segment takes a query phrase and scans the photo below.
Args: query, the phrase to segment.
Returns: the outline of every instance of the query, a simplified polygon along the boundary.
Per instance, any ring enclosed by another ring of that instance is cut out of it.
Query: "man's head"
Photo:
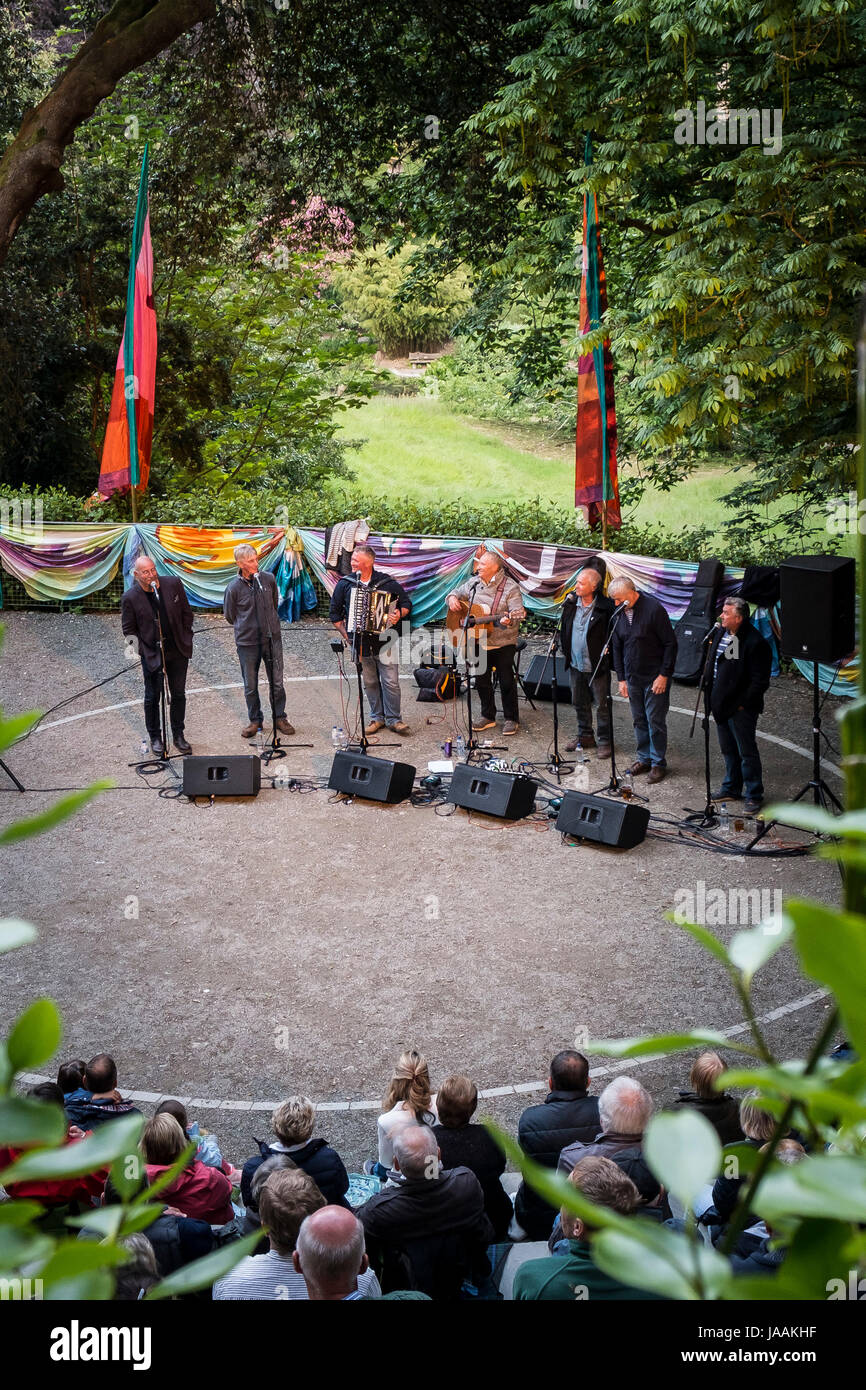
[[[478,1096],[477,1088],[470,1078],[463,1075],[454,1075],[446,1078],[440,1085],[437,1092],[437,1111],[440,1123],[447,1128],[458,1128],[468,1123],[476,1109]]]
[[[366,582],[373,570],[375,558],[375,551],[369,545],[363,544],[354,548],[351,559],[351,567],[352,571],[359,574],[362,579]]]
[[[271,1125],[272,1131],[279,1141],[289,1147],[306,1143],[313,1131],[315,1112],[312,1102],[305,1097],[290,1097],[276,1108],[272,1114]]]
[[[627,1076],[619,1076],[609,1083],[599,1096],[599,1109],[601,1126],[604,1133],[642,1135],[652,1113],[653,1105],[651,1097],[639,1082]]]
[[[746,601],[738,597],[725,599],[720,617],[721,622],[724,629],[733,633],[737,632],[744,622],[748,620],[750,615],[750,607]]]
[[[337,1206],[326,1206],[304,1219],[299,1232],[293,1262],[295,1270],[303,1275],[310,1300],[340,1301],[357,1289],[358,1276],[368,1269],[368,1260],[365,1250],[363,1226],[352,1212]]]
[[[302,1223],[313,1213],[326,1205],[324,1197],[315,1181],[299,1167],[277,1169],[269,1174],[258,1192],[258,1208],[262,1226],[266,1228],[272,1250],[286,1257],[294,1250]]]
[[[625,577],[620,577],[613,580],[609,587],[609,594],[617,604],[625,603],[629,607],[633,607],[640,595],[632,580]]]
[[[491,551],[485,550],[477,563],[477,573],[485,584],[489,584],[495,581],[504,565],[498,555]]]
[[[84,1088],[97,1095],[104,1095],[114,1090],[117,1085],[117,1071],[113,1058],[108,1054],[103,1053],[95,1056],[87,1063],[84,1074],[83,1084]]]
[[[725,1064],[716,1052],[708,1051],[701,1054],[692,1065],[689,1076],[690,1085],[697,1096],[703,1100],[717,1098],[719,1094],[715,1084],[717,1080],[725,1070]]]
[[[398,1130],[393,1138],[394,1167],[400,1171],[407,1180],[437,1180],[440,1173],[439,1150],[436,1138],[429,1126],[410,1122]]]
[[[147,556],[139,556],[133,567],[133,575],[135,579],[143,589],[149,590],[155,581],[159,586],[158,573],[154,561]]]
[[[577,1162],[568,1179],[581,1194],[596,1205],[605,1207],[622,1215],[630,1215],[640,1204],[640,1194],[631,1179],[611,1160],[598,1156],[588,1156]],[[560,1215],[564,1235],[567,1239],[585,1240],[594,1228],[582,1219],[562,1208]]]
[[[589,1079],[588,1062],[585,1056],[579,1052],[571,1050],[563,1050],[555,1055],[550,1064],[549,1087],[551,1091],[584,1092],[587,1088]]]
[[[235,547],[233,552],[234,558],[241,575],[245,578],[250,578],[258,572],[258,556],[253,546],[247,543],[242,543]]]
[[[602,582],[602,578],[599,572],[594,568],[586,567],[578,574],[575,584],[575,591],[581,599],[594,596]]]

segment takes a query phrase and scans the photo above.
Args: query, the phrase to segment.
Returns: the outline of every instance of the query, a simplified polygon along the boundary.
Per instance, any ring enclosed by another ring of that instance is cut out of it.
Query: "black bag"
[[[415,669],[414,676],[419,689],[416,702],[441,702],[454,700],[461,692],[462,684],[461,674],[448,664],[435,667],[420,667]]]

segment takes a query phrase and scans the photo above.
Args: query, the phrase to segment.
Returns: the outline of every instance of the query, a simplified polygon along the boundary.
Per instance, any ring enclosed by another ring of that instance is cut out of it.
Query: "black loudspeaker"
[[[855,646],[855,559],[835,556],[815,555],[787,559],[779,566],[781,614],[781,650],[784,655],[805,661],[832,664],[850,655]]]
[[[634,804],[568,790],[563,797],[561,807],[555,823],[556,829],[580,838],[622,849],[633,848],[644,840],[650,817],[649,809]]]
[[[570,703],[571,699],[570,680],[563,655],[556,655],[552,661],[541,654],[532,657],[528,670],[523,676],[524,689],[532,699],[553,700],[552,681],[555,666],[558,702]],[[543,673],[544,677],[536,694],[536,686]]]
[[[256,796],[260,790],[261,780],[261,764],[259,758],[251,755],[204,756],[192,755],[183,760],[183,793],[189,797],[232,796]]]
[[[468,809],[507,819],[518,819],[529,815],[533,809],[538,783],[525,776],[498,771],[491,771],[468,764],[459,763],[455,765],[447,798],[448,802]]]
[[[393,804],[409,798],[416,774],[415,767],[406,763],[390,761],[361,754],[341,751],[335,754],[330,773],[328,785],[329,789],[350,795]]]

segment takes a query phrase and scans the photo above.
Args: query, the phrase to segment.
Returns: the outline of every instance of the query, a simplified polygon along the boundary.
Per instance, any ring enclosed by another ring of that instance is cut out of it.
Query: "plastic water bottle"
[[[149,758],[149,747],[146,739],[142,739],[140,746],[140,757],[143,762]]]
[[[332,746],[335,752],[339,750],[340,745],[339,740],[339,734],[337,726],[332,726],[331,740]]]
[[[466,751],[466,746],[464,737],[461,732],[457,737],[455,745],[455,754],[458,759],[464,759]]]
[[[730,818],[726,802],[721,802],[719,810],[720,814],[719,817],[720,831],[727,832],[730,828]]]
[[[346,735],[342,726],[338,730],[338,747],[341,751],[345,751],[348,746],[348,740]]]

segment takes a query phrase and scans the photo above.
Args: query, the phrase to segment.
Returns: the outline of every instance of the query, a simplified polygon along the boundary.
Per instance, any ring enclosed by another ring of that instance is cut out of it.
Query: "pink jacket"
[[[215,1225],[221,1225],[231,1220],[234,1214],[230,1199],[232,1188],[231,1181],[224,1173],[197,1160],[193,1160],[170,1185],[158,1194],[161,1200],[183,1212],[185,1216]],[[165,1172],[168,1165],[148,1165],[146,1169],[149,1183]]]

